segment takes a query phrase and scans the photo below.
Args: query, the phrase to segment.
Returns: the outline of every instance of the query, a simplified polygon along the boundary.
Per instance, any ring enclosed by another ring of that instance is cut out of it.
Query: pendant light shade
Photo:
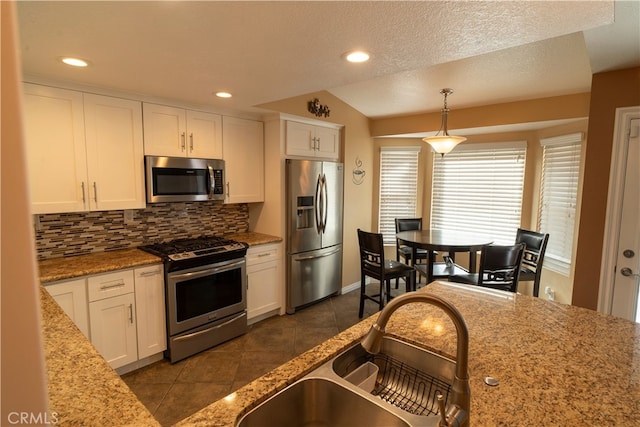
[[[435,136],[423,138],[424,141],[430,144],[435,152],[439,153],[443,156],[451,151],[460,143],[466,140],[466,137],[454,136],[449,135],[447,129],[447,119],[449,110],[447,106],[447,96],[453,93],[453,90],[449,88],[445,88],[439,92],[444,95],[444,108],[441,110],[442,114],[442,121],[441,128]],[[439,135],[441,131],[443,135]]]

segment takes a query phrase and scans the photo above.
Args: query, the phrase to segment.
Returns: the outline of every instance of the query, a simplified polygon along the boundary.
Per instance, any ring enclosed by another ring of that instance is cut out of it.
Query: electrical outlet
[[[42,227],[40,219],[40,215],[34,215],[33,220],[34,218],[34,227],[36,232],[42,231]]]
[[[555,299],[555,292],[550,286],[546,286],[544,289],[545,296],[546,294],[548,299],[549,300],[554,301]]]
[[[123,211],[124,213],[123,212],[124,223],[127,224],[132,223],[134,218],[134,211],[129,209]]]

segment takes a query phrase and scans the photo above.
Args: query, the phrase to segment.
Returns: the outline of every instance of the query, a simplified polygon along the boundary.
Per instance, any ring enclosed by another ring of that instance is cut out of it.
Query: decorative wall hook
[[[329,117],[330,113],[330,111],[329,107],[325,105],[321,105],[318,98],[316,98],[311,101],[308,102],[308,111],[313,114],[319,117],[321,116],[328,117]]]
[[[359,185],[363,183],[366,173],[367,172],[362,169],[361,170],[362,162],[359,158],[360,157],[356,157],[355,163],[357,167],[353,170],[352,175],[352,180],[354,184]]]

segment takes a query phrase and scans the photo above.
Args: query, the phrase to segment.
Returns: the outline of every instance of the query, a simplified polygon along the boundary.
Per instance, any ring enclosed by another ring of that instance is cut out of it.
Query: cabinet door
[[[90,340],[88,310],[88,303],[86,285],[85,279],[78,279],[69,281],[52,284],[46,284],[45,288],[48,292],[56,301],[64,311],[86,337]]]
[[[197,158],[218,159],[222,159],[222,116],[209,113],[186,110],[187,126],[187,149],[189,157]]]
[[[90,318],[91,341],[98,351],[114,369],[136,361],[137,355],[135,314],[135,301],[133,292],[92,302],[89,304]]]
[[[281,257],[279,249],[279,245],[263,245],[265,246],[250,247],[247,253],[247,277],[248,281],[247,298],[247,318],[251,319],[277,309],[281,308],[281,298],[283,287],[283,281],[281,275]]]
[[[145,207],[143,158],[142,111],[140,102],[117,98],[88,94],[84,94],[85,129],[87,152],[90,204],[90,210],[105,210],[136,209]]]
[[[183,157],[187,155],[186,114],[184,109],[155,104],[143,103],[144,151],[145,155],[170,156],[174,156]]]
[[[315,127],[316,149],[316,156],[329,159],[339,159],[340,141],[340,133],[338,129],[321,127]]]
[[[315,157],[315,141],[314,126],[307,124],[288,121],[286,123],[286,154],[292,156]]]
[[[24,114],[26,141],[26,149],[32,208],[33,214],[83,211],[88,209],[87,179],[87,167],[86,160],[82,93],[32,84],[24,84]]]
[[[140,359],[162,352],[166,349],[165,297],[163,274],[163,269],[162,265],[156,265],[147,267],[135,269],[135,297],[137,314],[136,318],[138,355]]]
[[[264,155],[263,132],[263,122],[229,117],[224,116],[223,121],[223,158],[225,162],[226,186],[226,194],[225,203],[236,203],[259,202],[264,201]]]

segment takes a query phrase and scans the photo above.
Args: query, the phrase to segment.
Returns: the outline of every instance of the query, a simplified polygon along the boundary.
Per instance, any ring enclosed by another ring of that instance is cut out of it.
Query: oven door
[[[241,258],[209,265],[173,272],[167,274],[167,297],[168,325],[169,335],[172,336],[246,310],[246,265],[245,258]]]

